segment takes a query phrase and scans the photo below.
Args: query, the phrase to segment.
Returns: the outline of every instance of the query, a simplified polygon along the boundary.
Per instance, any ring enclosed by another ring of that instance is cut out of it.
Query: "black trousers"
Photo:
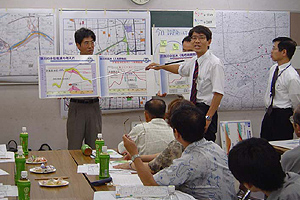
[[[283,109],[279,108],[273,108],[271,113],[269,116],[266,112],[265,114],[262,123],[260,136],[262,137],[260,138],[264,138],[269,141],[282,140],[286,140],[293,139],[293,135],[294,131],[293,126],[289,119],[293,114],[293,112],[292,108],[287,108]]]
[[[206,134],[205,132],[204,138],[210,141],[211,141],[215,142],[216,138],[217,127],[218,117],[217,111],[216,111],[212,118],[212,120],[209,127],[208,128]],[[209,109],[210,106],[209,106],[204,103],[196,103],[196,105],[205,115]]]

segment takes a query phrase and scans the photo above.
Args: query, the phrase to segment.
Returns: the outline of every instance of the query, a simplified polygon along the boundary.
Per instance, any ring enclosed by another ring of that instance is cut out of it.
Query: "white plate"
[[[26,159],[26,164],[40,164],[48,162],[47,161],[47,159],[43,157],[37,157],[34,159],[43,159],[43,161],[36,161],[30,162],[29,159]]]
[[[49,185],[46,183],[50,180],[41,180],[43,181],[38,181],[40,186],[45,187],[60,187],[69,185],[69,182],[64,180],[62,180],[60,184],[56,185]]]
[[[41,170],[41,167],[35,167],[30,169],[29,171],[34,173],[43,174],[52,173],[56,171],[56,168],[55,167],[50,165],[51,167],[52,168],[47,168],[47,170]],[[48,165],[47,167],[49,167]]]

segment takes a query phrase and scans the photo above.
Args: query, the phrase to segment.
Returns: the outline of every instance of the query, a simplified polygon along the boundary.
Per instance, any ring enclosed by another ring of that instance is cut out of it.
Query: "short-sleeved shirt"
[[[198,199],[204,199],[221,200],[228,199],[232,200],[236,199],[236,194],[234,186],[234,179],[228,167],[228,159],[226,153],[216,144],[203,138],[199,141],[194,142],[187,146],[180,158],[174,160],[171,166],[160,171],[154,175],[154,179],[158,185],[175,185],[177,189],[189,194]]]
[[[190,77],[190,83],[192,86],[192,79],[194,71],[195,65],[196,59],[199,67],[197,82],[197,102],[200,103],[202,102],[210,106],[214,93],[224,94],[224,83],[225,81],[224,66],[220,59],[218,58],[208,50],[206,53],[198,58],[196,57],[193,58],[181,65],[179,67],[178,71],[179,75],[186,77]]]
[[[282,167],[285,172],[293,172],[299,174],[300,174],[300,146],[299,146],[295,148],[286,152],[282,155],[281,162]]]
[[[173,162],[174,159],[180,158],[184,149],[183,145],[180,143],[175,139],[169,143],[166,149],[153,159],[152,161],[148,163],[150,169],[155,173],[165,168],[170,166]]]
[[[285,176],[283,187],[275,191],[271,192],[272,193],[268,196],[267,200],[299,200],[300,198],[300,175],[297,174],[292,172],[288,172],[287,174],[286,172],[286,178]]]
[[[293,107],[295,108],[300,102],[300,80],[299,75],[295,69],[292,66],[290,62],[284,64],[279,66],[278,77],[276,81],[275,90],[275,95],[273,101],[273,107],[278,108],[289,108]],[[268,83],[264,99],[265,104],[266,108],[271,104],[271,95],[270,97],[271,84],[274,72],[277,66],[277,64],[276,64],[271,67],[269,74]]]
[[[132,129],[128,135],[136,144],[140,155],[147,155],[159,153],[163,151],[172,140],[174,140],[174,135],[173,130],[164,119],[160,118],[155,118],[150,121],[151,122],[136,125],[136,126],[132,128]],[[119,143],[118,147],[118,151],[121,153],[125,151],[125,149],[123,142],[123,141]]]

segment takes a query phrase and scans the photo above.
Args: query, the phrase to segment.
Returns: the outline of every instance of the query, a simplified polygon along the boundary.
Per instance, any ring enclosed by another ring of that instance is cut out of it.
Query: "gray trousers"
[[[81,103],[70,102],[67,123],[67,128],[68,148],[69,150],[80,149],[82,145],[83,140],[85,140],[85,144],[87,144],[95,150],[95,141],[98,133],[102,133],[102,115],[100,107],[98,102],[85,104]]]

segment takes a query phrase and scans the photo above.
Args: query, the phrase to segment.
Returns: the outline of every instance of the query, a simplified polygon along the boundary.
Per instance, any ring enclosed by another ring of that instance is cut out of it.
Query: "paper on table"
[[[114,173],[112,174],[111,175],[111,176],[113,179],[114,186],[115,185],[130,186],[143,185],[140,179],[137,174],[130,174],[132,175],[122,174]]]
[[[0,175],[9,175],[9,173],[1,169],[0,170]]]
[[[17,186],[5,185],[0,185],[0,194],[5,194],[2,196],[8,196],[6,197],[13,196],[18,196],[18,191]]]
[[[116,198],[115,199],[116,195],[116,191],[98,191],[94,193],[94,200],[104,200],[102,199],[109,200],[115,200]]]
[[[0,159],[0,163],[15,162],[14,153],[15,152],[7,152],[6,154],[6,158],[2,158]]]
[[[6,145],[4,144],[0,144],[0,158],[6,158],[7,148],[6,150]]]
[[[88,175],[99,175],[99,164],[86,164],[82,165],[78,165],[77,172],[78,173],[86,173]]]
[[[116,194],[118,195],[118,199],[120,197],[164,197],[168,196],[168,186],[116,186]]]
[[[122,158],[123,156],[119,154],[119,153],[112,149],[108,149],[107,152],[110,156],[110,158]],[[96,155],[96,151],[94,150],[93,149],[91,157],[94,158]]]
[[[299,146],[300,139],[299,141],[299,139],[296,139],[292,140],[286,140],[274,141],[270,141],[269,143],[274,146],[277,146],[289,149],[293,149],[298,146]]]

